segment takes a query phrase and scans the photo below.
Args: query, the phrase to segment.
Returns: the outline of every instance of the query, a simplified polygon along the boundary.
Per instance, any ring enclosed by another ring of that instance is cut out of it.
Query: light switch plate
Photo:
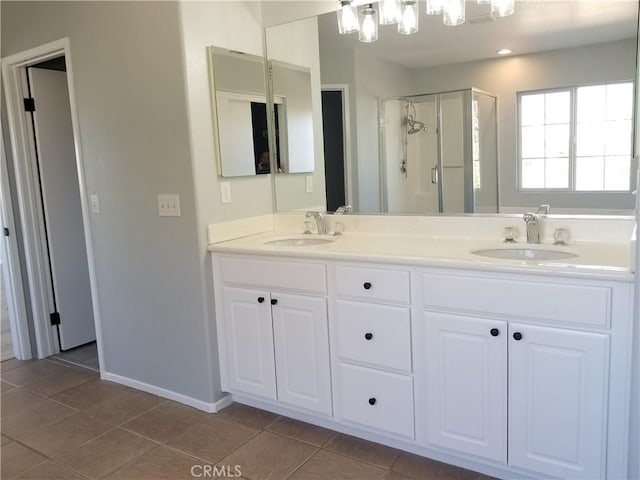
[[[306,193],[313,193],[313,178],[311,175],[307,175],[305,178],[305,187]]]
[[[175,194],[158,194],[158,210],[159,216],[180,216],[180,206],[179,195]]]
[[[91,194],[90,197],[91,210],[93,214],[101,214],[100,204],[99,197],[97,194]]]
[[[221,200],[223,204],[227,204],[231,203],[231,186],[230,182],[221,182],[220,185]]]

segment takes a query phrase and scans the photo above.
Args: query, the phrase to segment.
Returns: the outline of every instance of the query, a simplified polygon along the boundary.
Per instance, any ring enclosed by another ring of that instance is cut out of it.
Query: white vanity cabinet
[[[257,397],[329,416],[332,415],[331,387],[326,298],[322,296],[303,295],[284,291],[286,289],[326,295],[325,267],[321,264],[309,264],[293,262],[273,262],[256,259],[247,264],[247,258],[224,257],[219,259],[225,285],[221,290],[224,319],[222,333],[225,339],[226,370],[223,374],[225,387],[228,391]],[[260,285],[273,288],[254,288]],[[308,275],[304,280],[297,275]]]
[[[417,428],[425,445],[445,448],[478,456],[536,473],[567,479],[606,478],[608,435],[619,440],[620,417],[611,404],[625,409],[625,399],[608,387],[618,383],[610,377],[610,356],[612,335],[617,343],[624,344],[629,316],[629,288],[595,281],[528,280],[512,275],[485,275],[467,272],[463,274],[449,273],[428,273],[421,276],[423,317],[413,346],[421,359],[417,382],[425,403],[417,401],[418,416],[424,423]],[[506,296],[515,286],[527,293]]]
[[[414,398],[411,353],[410,274],[408,270],[376,266],[343,265],[329,265],[329,291],[332,302],[330,321],[332,336],[332,362],[335,414],[340,421],[373,431],[414,439],[414,425],[413,406]]]

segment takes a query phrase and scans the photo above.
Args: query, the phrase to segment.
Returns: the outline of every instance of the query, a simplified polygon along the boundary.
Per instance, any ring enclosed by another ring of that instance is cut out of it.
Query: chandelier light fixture
[[[359,33],[358,37],[360,41],[368,43],[376,41],[378,37],[378,25],[390,25],[397,24],[399,33],[405,35],[416,33],[419,27],[419,15],[418,0],[381,0],[377,3],[364,3],[360,0],[339,0],[337,13],[339,34]],[[431,15],[442,15],[444,25],[455,26],[465,23],[466,0],[426,0],[426,14]],[[492,17],[505,17],[513,14],[515,10],[515,0],[474,0],[480,5],[490,5]]]

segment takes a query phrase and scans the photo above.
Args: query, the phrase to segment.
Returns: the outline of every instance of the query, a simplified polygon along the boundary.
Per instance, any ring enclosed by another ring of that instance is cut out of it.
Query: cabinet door
[[[276,358],[278,399],[279,403],[292,405],[328,415],[332,414],[327,316],[326,300],[322,298],[309,297],[276,293],[272,293],[272,309]]]
[[[507,341],[507,328],[505,322],[427,312],[425,312],[426,334],[427,416],[427,437],[429,443],[499,461],[506,462]]]
[[[605,461],[605,439],[608,369],[609,335],[543,327],[511,324],[509,335],[509,464],[541,473],[568,479],[603,478]]]
[[[276,400],[276,390],[273,336],[269,291],[229,288],[224,288],[225,332],[227,344],[227,356],[228,382],[232,391],[245,393]]]

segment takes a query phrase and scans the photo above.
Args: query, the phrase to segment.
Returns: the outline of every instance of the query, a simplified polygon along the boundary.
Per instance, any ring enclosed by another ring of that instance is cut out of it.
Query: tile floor
[[[426,480],[489,480],[486,476],[447,465],[242,405],[234,404],[217,414],[207,414],[168,400],[99,379],[97,372],[47,360],[27,361],[9,360],[1,363],[1,478],[54,480],[106,478],[112,480],[193,479],[192,471],[201,478],[216,465],[219,473],[236,474],[236,465],[243,478],[250,480]]]
[[[96,341],[60,353],[50,358],[53,360],[64,363],[70,363],[79,366],[88,368],[99,372],[99,362]]]

